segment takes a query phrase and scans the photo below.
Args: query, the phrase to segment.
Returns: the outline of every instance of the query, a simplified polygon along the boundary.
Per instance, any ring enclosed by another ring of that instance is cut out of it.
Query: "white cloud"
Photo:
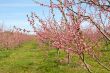
[[[2,20],[0,20],[0,23],[2,23]]]
[[[3,20],[0,20],[0,24],[4,23],[3,22]]]

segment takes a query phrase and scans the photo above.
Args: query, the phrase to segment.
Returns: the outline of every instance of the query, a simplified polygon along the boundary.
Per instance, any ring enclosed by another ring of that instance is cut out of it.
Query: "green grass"
[[[49,50],[48,49],[46,46],[45,48],[39,47],[39,45],[34,42],[36,41],[28,41],[30,42],[26,42],[21,45],[21,46],[14,49],[8,50],[1,50],[0,53],[0,73],[88,73],[88,71],[84,68],[85,67],[80,64],[82,64],[78,57],[76,55],[72,57],[71,62],[68,66],[67,64],[64,60],[66,56],[66,53],[62,51],[60,51],[60,54],[58,58],[57,54],[57,50],[53,49]],[[86,61],[88,64],[93,73],[110,73],[110,71],[108,71],[102,67],[96,62],[87,55],[86,57]],[[101,51],[101,54],[100,61],[104,64],[109,68],[110,68],[110,51],[108,50],[106,51]]]

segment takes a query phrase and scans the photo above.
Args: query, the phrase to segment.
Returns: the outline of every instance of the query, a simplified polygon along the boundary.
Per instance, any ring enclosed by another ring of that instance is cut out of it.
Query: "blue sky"
[[[0,27],[2,22],[4,24],[4,28],[8,29],[13,27],[14,25],[21,28],[31,29],[31,27],[30,27],[28,22],[27,21],[27,17],[26,16],[27,14],[31,14],[31,12],[36,12],[37,15],[42,16],[43,14],[43,12],[41,11],[45,10],[45,14],[48,13],[48,10],[44,8],[42,8],[34,3],[32,0],[0,0]],[[47,1],[45,0],[39,0],[42,1]]]
[[[32,29],[29,24],[27,20],[27,19],[26,15],[29,14],[30,16],[31,12],[36,12],[36,14],[42,18],[44,17],[44,15],[45,13],[45,16],[48,16],[49,15],[48,8],[39,6],[40,5],[36,5],[32,0],[0,0],[0,27],[2,23],[5,25],[3,25],[5,29],[12,29],[12,28],[14,25],[19,28],[24,28],[29,30],[33,30]],[[48,3],[49,3],[50,0],[35,0],[38,1],[45,3],[45,2]],[[56,10],[57,16],[56,16],[58,20],[60,16],[60,13],[57,11],[59,10]],[[44,14],[42,13],[44,12]]]

